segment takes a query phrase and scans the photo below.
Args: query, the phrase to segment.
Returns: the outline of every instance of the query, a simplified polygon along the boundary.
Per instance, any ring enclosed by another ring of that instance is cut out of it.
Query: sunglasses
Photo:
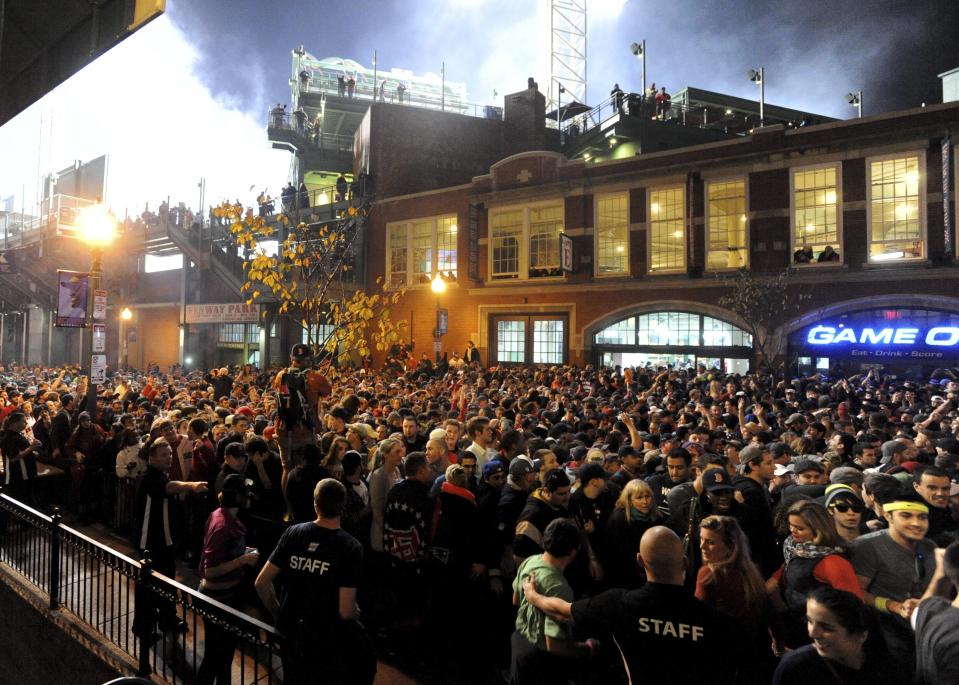
[[[841,513],[847,513],[851,510],[856,513],[864,513],[866,508],[862,505],[856,504],[839,503],[831,505],[831,507],[837,510]]]

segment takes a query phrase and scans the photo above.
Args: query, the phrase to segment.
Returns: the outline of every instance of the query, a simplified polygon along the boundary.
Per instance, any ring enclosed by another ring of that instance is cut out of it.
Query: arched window
[[[614,345],[647,347],[652,346],[709,347],[752,347],[752,336],[744,330],[726,321],[695,313],[676,311],[664,311],[627,317],[601,330],[594,335],[594,344],[599,346]]]
[[[725,372],[744,373],[749,369],[752,352],[752,336],[742,329],[726,321],[694,312],[674,311],[661,311],[630,316],[614,323],[594,334],[593,339],[597,363],[606,366],[658,366],[718,368]]]

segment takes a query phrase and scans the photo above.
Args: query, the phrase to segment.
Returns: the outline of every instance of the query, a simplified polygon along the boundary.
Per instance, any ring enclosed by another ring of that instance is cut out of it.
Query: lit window
[[[649,194],[649,272],[677,272],[685,270],[686,262],[686,239],[684,201],[685,197],[684,188],[680,187],[651,190]]]
[[[218,324],[218,343],[222,345],[231,346],[241,346],[245,343],[250,344],[257,344],[259,341],[259,327],[255,324],[233,323]]]
[[[438,217],[388,225],[387,234],[387,259],[388,283],[393,286],[403,286],[429,283],[438,270],[455,281],[457,274],[457,219],[455,215]]]
[[[707,241],[708,249],[707,262],[709,270],[739,269],[746,266],[748,261],[745,180],[707,183]]]
[[[491,272],[492,278],[498,280],[520,278],[520,249],[523,231],[524,213],[521,209],[516,211],[500,212],[493,215],[492,220],[490,244],[491,264]]]
[[[390,226],[388,236],[390,248],[388,252],[390,261],[388,282],[394,286],[406,285],[408,276],[408,223]]]
[[[564,215],[562,203],[550,206],[496,211],[491,213],[489,248],[491,280],[509,280],[561,276],[559,245],[560,235],[563,231]]]
[[[658,312],[638,316],[638,345],[673,345],[696,346],[700,345],[700,326],[699,315],[685,312]]]
[[[792,198],[793,264],[803,264],[841,261],[841,228],[837,179],[838,175],[837,165],[806,169],[797,169],[792,172]]]
[[[744,330],[726,321],[694,313],[674,311],[663,311],[628,317],[605,328],[594,335],[594,345],[662,346],[697,347],[752,347],[752,336]]]
[[[868,223],[870,240],[869,255],[871,261],[878,262],[921,258],[924,254],[924,232],[921,202],[924,194],[923,181],[920,171],[920,156],[907,156],[868,161],[870,199],[868,205],[869,212]]]
[[[542,208],[530,209],[529,214],[530,250],[529,277],[560,276],[559,237],[563,230],[563,209],[561,205]]]
[[[629,255],[628,246],[629,227],[628,222],[628,193],[597,197],[596,244],[596,273],[600,275],[605,274],[619,274],[628,272]]]
[[[636,344],[636,321],[635,317],[630,317],[614,324],[604,329],[595,335],[595,344],[632,345]]]
[[[552,364],[563,364],[563,349],[564,345],[563,320],[535,320],[534,325],[533,350],[533,363]]]
[[[178,253],[174,255],[161,255],[146,254],[144,261],[144,273],[153,273],[183,268],[183,255]]]
[[[512,363],[525,363],[526,332],[526,320],[503,320],[497,322],[497,362]]]

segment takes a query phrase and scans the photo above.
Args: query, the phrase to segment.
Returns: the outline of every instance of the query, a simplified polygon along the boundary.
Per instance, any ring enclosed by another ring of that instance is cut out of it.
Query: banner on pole
[[[58,270],[58,286],[57,309],[55,320],[55,325],[59,327],[86,327],[86,319],[89,294],[89,273]]]

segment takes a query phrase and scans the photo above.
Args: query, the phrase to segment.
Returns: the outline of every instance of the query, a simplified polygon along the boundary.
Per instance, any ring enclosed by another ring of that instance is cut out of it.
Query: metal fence
[[[152,673],[171,684],[195,682],[201,670],[212,666],[203,662],[213,634],[221,650],[225,639],[236,646],[228,666],[231,682],[242,685],[282,683],[282,638],[271,626],[152,570],[149,561],[136,561],[62,524],[59,515],[48,516],[0,493],[0,561],[49,597],[50,609],[68,611],[108,642],[138,662],[138,675],[146,677]],[[137,609],[164,603],[175,611],[176,617],[187,627],[185,632],[158,632],[149,621],[137,620]]]

